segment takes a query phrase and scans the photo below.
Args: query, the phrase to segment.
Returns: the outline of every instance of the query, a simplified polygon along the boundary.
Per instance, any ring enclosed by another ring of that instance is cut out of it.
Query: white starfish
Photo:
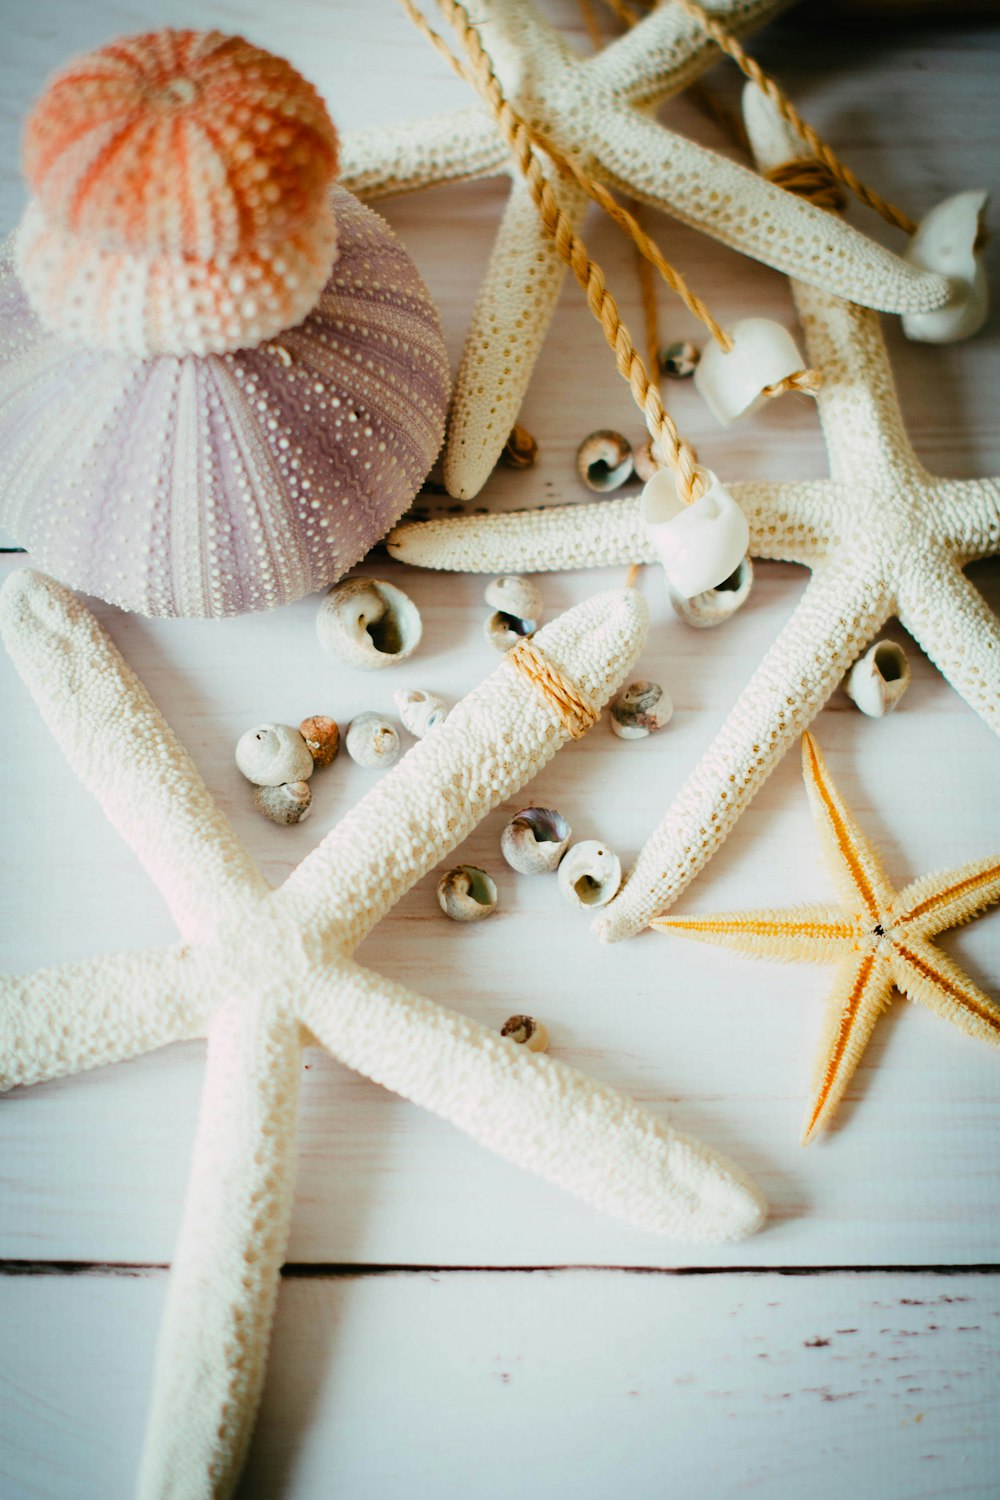
[[[534,774],[569,736],[564,711],[510,657],[377,784],[276,891],[264,880],[143,687],[86,608],[60,585],[28,569],[13,575],[0,595],[0,625],[13,658],[69,762],[161,888],[184,938],[171,948],[93,958],[5,980],[0,988],[0,1087],[37,1082],[145,1052],[174,1040],[208,1035],[208,1059],[192,1171],[162,1334],[140,1488],[144,1500],[196,1500],[227,1495],[235,1483],[258,1405],[291,1203],[302,1043],[313,1037],[346,1065],[443,1116],[496,1152],[643,1228],[684,1237],[737,1237],[759,1226],[764,1209],[754,1189],[722,1159],[621,1095],[356,965],[353,950],[402,895],[497,804]],[[645,637],[646,607],[633,591],[600,594],[544,627],[532,642],[595,711],[622,681]]]
[[[474,19],[508,100],[528,122],[600,180],[783,272],[793,274],[866,305],[894,312],[938,308],[950,295],[947,280],[912,267],[857,231],[728,159],[665,128],[654,117],[659,104],[685,86],[719,56],[694,19],[667,3],[596,55],[581,60],[528,0],[477,0]],[[544,231],[526,185],[517,172],[469,329],[456,382],[444,461],[445,485],[461,499],[474,496],[490,474],[514,424],[562,285],[566,268]],[[508,153],[498,129],[484,110],[474,109],[345,135],[341,182],[362,197],[380,197],[456,180],[494,175],[510,170]],[[723,0],[707,8],[740,34],[768,18],[787,0]],[[576,183],[560,180],[560,203],[578,230],[589,200]]]
[[[724,725],[646,845],[620,894],[601,912],[594,929],[607,942],[630,936],[673,902],[711,856],[782,755],[815,717],[850,665],[890,616],[895,614],[964,699],[1000,734],[1000,624],[961,570],[968,562],[1000,551],[1000,479],[942,480],[928,474],[914,453],[905,430],[878,315],[795,281],[792,289],[805,334],[809,362],[824,373],[817,403],[829,454],[831,479],[782,483],[748,483],[727,485],[747,514],[753,556],[805,564],[814,573],[800,603],[733,707]],[[640,523],[638,496],[614,501],[405,524],[389,535],[389,551],[399,560],[421,565],[500,573],[656,561]],[[802,154],[799,144],[755,86],[745,92],[747,122],[758,159],[766,168]]]

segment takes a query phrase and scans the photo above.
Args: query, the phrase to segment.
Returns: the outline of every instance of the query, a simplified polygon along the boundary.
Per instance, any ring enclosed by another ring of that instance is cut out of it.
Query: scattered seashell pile
[[[254,787],[254,803],[257,810],[276,824],[287,826],[300,823],[308,814],[312,803],[312,794],[308,782],[316,766],[325,766],[333,763],[339,748],[339,728],[335,720],[326,716],[312,716],[303,720],[298,729],[279,723],[263,723],[247,731],[237,742],[235,757],[238,769]]]

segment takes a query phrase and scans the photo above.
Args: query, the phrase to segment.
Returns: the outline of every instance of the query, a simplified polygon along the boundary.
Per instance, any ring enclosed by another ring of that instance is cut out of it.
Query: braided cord
[[[599,711],[583,698],[576,686],[528,637],[520,641],[508,654],[507,659],[537,687],[560,718],[567,732],[575,739],[582,738],[599,717]]]

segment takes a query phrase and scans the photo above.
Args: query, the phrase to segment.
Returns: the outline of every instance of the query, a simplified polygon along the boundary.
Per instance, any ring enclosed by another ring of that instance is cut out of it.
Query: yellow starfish
[[[829,999],[803,1144],[830,1121],[859,1062],[878,1017],[891,1000],[894,987],[972,1035],[1000,1046],[1000,1009],[930,940],[940,932],[970,921],[1000,899],[1000,855],[995,854],[955,869],[924,876],[897,892],[889,882],[876,849],[865,836],[834,785],[815,739],[807,733],[803,737],[803,773],[823,847],[842,901],[842,906],[816,905],[695,917],[660,917],[650,924],[655,928],[741,950],[758,957],[786,961],[837,963],[836,979]]]

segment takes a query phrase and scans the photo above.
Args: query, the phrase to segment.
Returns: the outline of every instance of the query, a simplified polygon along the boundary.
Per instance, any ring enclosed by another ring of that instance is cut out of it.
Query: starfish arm
[[[114,954],[53,966],[30,974],[0,978],[0,1090],[37,1083],[129,1058],[203,1033],[208,995],[184,949],[172,949]]]
[[[540,1176],[640,1228],[686,1240],[738,1239],[759,1227],[765,1211],[761,1198],[744,1176],[710,1148],[673,1130],[666,1122],[619,1093],[548,1057],[533,1053],[478,1024],[351,963],[300,1000],[300,1018],[339,1061],[444,1118],[505,1159]]]
[[[876,1021],[890,1001],[893,985],[891,966],[871,948],[841,960],[826,1009],[823,1032],[816,1063],[813,1093],[801,1142],[806,1145],[816,1132],[828,1126],[860,1061]]]
[[[896,904],[897,914],[894,925],[907,927],[925,940],[940,932],[969,922],[1000,900],[1000,852],[951,870],[928,875],[913,882],[900,892]]]
[[[915,268],[834,216],[761,178],[758,174],[639,115],[610,112],[594,125],[593,150],[611,185],[775,269],[866,306],[899,313],[941,307],[951,295],[947,278]]]
[[[282,1010],[241,997],[223,1005],[212,1022],[192,1170],[158,1346],[153,1391],[138,1488],[139,1500],[223,1500],[234,1488],[250,1437],[261,1393],[280,1270],[286,1247],[294,1177],[297,1105],[301,1064],[301,1027]]]
[[[557,302],[566,268],[546,234],[525,182],[518,177],[514,182],[472,318],[454,388],[444,462],[444,480],[449,493],[464,500],[475,496],[488,478],[513,427]],[[588,199],[576,185],[565,181],[559,188],[562,207],[575,228],[579,227]]]
[[[522,573],[657,562],[657,557],[644,532],[640,515],[640,496],[633,495],[619,499],[468,516],[448,516],[396,526],[385,541],[392,557],[411,565],[459,572]],[[811,561],[820,545],[815,536],[815,507],[828,486],[827,480],[798,484],[735,483],[727,487],[749,517],[752,555],[799,562]]]
[[[1000,553],[1000,478],[985,478],[977,480],[937,480],[932,502],[937,512],[937,518],[950,552],[962,565]]]
[[[11,574],[0,592],[0,630],[15,664],[70,765],[158,886],[186,938],[210,936],[219,916],[240,912],[269,888],[147,692],[88,609],[69,590],[30,568]]]
[[[910,999],[922,1004],[972,1037],[1000,1046],[1000,1006],[975,985],[953,961],[934,945],[914,933],[901,935],[893,944],[893,973],[895,985]]]
[[[616,941],[634,934],[669,906],[711,857],[790,744],[806,729],[850,665],[892,611],[893,603],[878,579],[853,564],[819,569],[813,576],[799,604],[738,699],[705,756],[686,781],[663,820],[646,843],[624,887],[596,921],[595,930],[602,941]]]
[[[650,925],[657,930],[744,952],[758,958],[787,962],[831,962],[839,960],[853,947],[857,936],[856,927],[840,909],[817,905],[782,910],[759,910],[714,915],[655,918]]]
[[[995,733],[1000,734],[1000,621],[956,564],[943,558],[935,567],[932,557],[924,556],[912,580],[900,589],[898,614],[902,623],[943,675]]]
[[[419,742],[364,797],[289,878],[275,898],[279,909],[293,910],[297,919],[351,951],[399,898],[479,823],[486,813],[528,781],[570,736],[566,721],[532,679],[509,658],[450,712],[443,724]],[[634,590],[615,590],[594,596],[538,630],[532,642],[595,710],[604,705],[625,678],[642,645],[646,630],[647,607]]]
[[[408,121],[347,132],[341,138],[341,166],[337,183],[363,199],[381,199],[447,183],[495,175],[504,171],[508,161],[507,147],[492,121],[481,108],[471,107],[415,121]]]
[[[873,927],[893,907],[895,893],[885,873],[878,853],[861,829],[833,782],[821,751],[813,736],[807,733],[803,736],[802,761],[805,784],[827,862],[846,908],[864,926]]]
[[[659,5],[651,14],[584,63],[591,83],[637,106],[658,102],[680,91],[720,58],[718,50],[695,19],[677,6]],[[723,3],[708,3],[705,8],[734,34],[742,37],[788,5],[787,0],[727,0]]]

